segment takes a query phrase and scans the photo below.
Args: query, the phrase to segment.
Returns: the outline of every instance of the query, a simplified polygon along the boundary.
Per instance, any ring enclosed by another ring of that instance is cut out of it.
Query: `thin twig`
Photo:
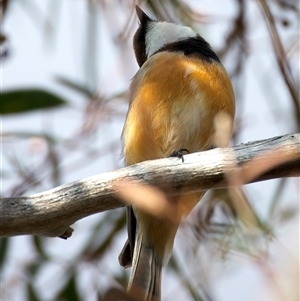
[[[299,91],[297,91],[295,83],[290,71],[290,70],[286,54],[280,39],[276,26],[274,18],[270,10],[266,0],[258,0],[262,10],[266,18],[265,19],[267,23],[270,33],[272,40],[272,42],[278,64],[284,79],[286,83],[293,101],[296,111],[296,116],[299,127],[300,125],[300,108]]]

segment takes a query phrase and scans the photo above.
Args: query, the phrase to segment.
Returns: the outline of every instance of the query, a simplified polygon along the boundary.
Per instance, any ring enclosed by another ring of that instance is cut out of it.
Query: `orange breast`
[[[161,52],[150,58],[142,67],[134,78],[131,87],[131,103],[123,132],[123,149],[126,166],[146,160],[167,157],[175,150],[184,148],[192,152],[204,150],[212,146],[214,129],[213,123],[215,115],[221,112],[227,113],[233,120],[235,109],[234,95],[231,83],[226,71],[223,66],[217,63],[210,63],[195,57],[187,57],[180,53],[173,52]]]

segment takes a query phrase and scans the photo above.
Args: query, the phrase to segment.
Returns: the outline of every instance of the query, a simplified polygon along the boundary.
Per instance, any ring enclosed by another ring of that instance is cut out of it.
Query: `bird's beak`
[[[140,22],[142,25],[146,23],[146,21],[152,20],[147,16],[147,15],[140,7],[136,5],[135,8],[136,8],[136,12]]]

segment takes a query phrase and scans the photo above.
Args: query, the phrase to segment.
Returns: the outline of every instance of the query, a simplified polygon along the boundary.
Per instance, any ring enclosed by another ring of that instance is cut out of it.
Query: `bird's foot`
[[[183,153],[184,152],[186,152],[188,155],[189,151],[186,149],[182,148],[182,149],[175,150],[174,153],[173,151],[169,157],[175,157],[180,158],[182,159],[182,163],[184,162]]]

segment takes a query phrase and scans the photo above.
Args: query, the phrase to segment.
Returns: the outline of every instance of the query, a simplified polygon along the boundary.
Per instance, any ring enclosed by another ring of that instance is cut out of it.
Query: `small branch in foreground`
[[[172,194],[180,194],[214,188],[232,186],[282,177],[295,177],[300,175],[300,134],[292,134],[243,144],[231,148],[218,149],[185,155],[183,164],[181,159],[171,158],[147,161],[112,172],[94,176],[75,182],[60,186],[56,188],[26,197],[8,198],[0,199],[0,236],[9,236],[31,234],[50,236],[70,237],[72,232],[69,226],[78,220],[90,215],[124,206],[122,202],[116,198],[116,192],[115,187],[124,180],[133,180],[138,183],[154,185]],[[226,175],[238,175],[238,183],[228,181]]]

